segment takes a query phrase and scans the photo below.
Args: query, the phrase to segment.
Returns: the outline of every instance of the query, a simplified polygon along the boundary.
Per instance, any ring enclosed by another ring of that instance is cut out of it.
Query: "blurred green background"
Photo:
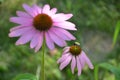
[[[56,47],[56,50],[53,52],[46,50],[45,59],[45,72],[46,80],[120,80],[120,37],[119,33],[120,27],[120,0],[0,0],[0,80],[11,80],[16,76],[23,73],[30,73],[34,75],[36,75],[37,68],[40,66],[41,55],[40,53],[42,52],[34,53],[34,50],[33,50],[29,48],[29,43],[25,45],[19,46],[15,46],[15,41],[19,38],[10,38],[8,37],[9,29],[17,24],[9,23],[9,18],[13,16],[16,16],[16,11],[19,10],[23,10],[22,5],[24,3],[26,3],[30,5],[38,3],[37,4],[42,7],[45,3],[50,4],[52,8],[54,7],[58,8],[58,12],[71,13],[74,15],[69,21],[75,23],[78,30],[77,32],[72,32],[73,34],[77,39],[76,41],[80,42],[82,48],[86,53],[94,64],[95,68],[94,70],[91,70],[86,66],[82,72],[81,76],[77,77],[77,70],[75,75],[71,74],[70,66],[69,66],[62,71],[59,70],[59,66],[56,62],[59,57],[60,57],[62,52],[62,48]],[[68,45],[74,44],[72,40],[71,42],[68,42]]]

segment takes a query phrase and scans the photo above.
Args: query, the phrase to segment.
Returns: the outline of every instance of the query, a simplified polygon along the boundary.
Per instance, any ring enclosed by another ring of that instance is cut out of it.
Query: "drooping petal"
[[[30,41],[35,34],[35,30],[30,30],[32,31],[25,32],[24,35],[23,35],[17,40],[16,45],[19,45],[24,44]]]
[[[79,58],[80,57],[76,56],[77,62],[78,74],[79,77],[81,74],[82,69],[81,64],[79,60]]]
[[[77,64],[78,72],[78,76],[80,76],[82,71],[81,65],[79,59],[78,55],[77,57],[76,55],[77,60]]]
[[[19,27],[12,28],[12,31],[9,33],[9,37],[17,37],[20,36],[26,32],[27,32],[33,29],[31,27],[22,27],[22,28],[20,27],[20,28]],[[16,29],[16,28],[18,28]]]
[[[87,56],[83,50],[82,53],[86,63],[87,63],[90,69],[93,69],[94,68],[90,60]]]
[[[75,25],[73,23],[66,21],[62,22],[55,22],[54,21],[53,26],[59,27],[64,29],[73,30],[77,30],[75,27]]]
[[[53,41],[58,45],[62,47],[66,45],[66,42],[62,39],[56,35],[56,34],[49,30],[48,33],[50,36],[52,40]]]
[[[65,61],[60,64],[60,70],[64,69],[70,62],[72,58],[72,56],[70,54],[66,59]]]
[[[54,44],[48,33],[48,32],[45,33],[46,43],[49,49],[53,50],[54,48]]]
[[[58,30],[59,29],[53,28],[52,27],[52,31],[58,36],[64,40],[66,40],[70,41],[71,39],[63,33]]]
[[[63,48],[63,51],[67,50],[71,47],[66,46],[68,47]]]
[[[30,15],[25,12],[21,11],[17,11],[16,14],[17,12],[17,16],[22,17],[28,18],[32,18]]]
[[[82,53],[78,56],[81,64],[82,69],[85,65],[85,61]]]
[[[35,48],[33,47],[37,46],[38,42],[39,42],[39,38],[40,34],[37,30],[34,36],[31,41],[30,46],[31,48]]]
[[[51,18],[53,18],[53,22],[62,22],[69,19],[74,15],[70,14],[66,14],[60,13],[55,15]]]
[[[28,6],[27,4],[23,4],[23,7],[27,13],[31,15],[32,17],[36,16],[32,7]]]
[[[65,61],[68,56],[70,56],[70,54],[68,53],[64,54],[66,55],[61,55],[63,56],[59,59],[58,59],[57,63],[61,63]]]
[[[10,20],[11,22],[19,24],[26,26],[32,26],[32,22],[33,20],[28,18],[18,17],[11,17]]]
[[[67,36],[62,33],[58,31],[56,30],[58,29],[53,29],[52,31],[58,36],[64,40],[70,40]]]
[[[64,50],[62,54],[64,55],[65,54],[68,52],[69,52],[69,48],[66,48],[66,50]]]
[[[43,37],[43,32],[38,33],[40,34],[39,39],[39,41],[36,47],[35,48],[35,52],[37,52],[41,47],[43,42],[44,36]]]
[[[65,40],[69,40],[67,41],[71,40],[75,40],[76,39],[72,34],[65,30],[61,28],[54,28],[56,27],[52,28],[55,30],[53,31],[59,34],[62,34],[57,36],[59,36],[63,38]]]
[[[71,68],[73,74],[74,74],[74,70],[76,66],[76,61],[75,56],[72,56]]]

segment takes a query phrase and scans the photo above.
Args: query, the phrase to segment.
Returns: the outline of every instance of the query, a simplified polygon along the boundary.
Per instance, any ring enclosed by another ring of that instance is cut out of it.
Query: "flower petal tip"
[[[35,49],[34,52],[36,53],[40,50]]]
[[[18,41],[14,44],[16,45],[19,46],[17,45],[22,45],[23,43]]]
[[[62,66],[61,68],[60,66],[60,70],[63,70]]]
[[[76,40],[75,36],[73,39],[72,37],[72,40]]]
[[[8,35],[10,37],[12,37],[10,32]]]
[[[94,66],[90,66],[90,69],[94,69]]]
[[[74,15],[70,13],[70,14],[67,15],[70,17],[72,17]]]
[[[57,65],[58,64],[61,62],[57,61]]]
[[[16,46],[20,45],[20,44],[16,42],[15,44]]]
[[[74,71],[72,71],[72,74],[74,74]]]
[[[42,7],[45,9],[50,9],[50,5],[48,4],[46,4]]]
[[[78,29],[76,28],[72,29],[76,31]]]
[[[78,76],[82,75],[80,74],[82,73],[78,73]]]
[[[60,64],[60,59],[58,59],[57,62],[57,64]]]
[[[12,22],[13,21],[13,17],[9,18],[9,21]]]
[[[29,6],[25,3],[22,4],[23,7],[27,6]]]
[[[31,45],[30,44],[30,48],[33,49],[35,47]]]

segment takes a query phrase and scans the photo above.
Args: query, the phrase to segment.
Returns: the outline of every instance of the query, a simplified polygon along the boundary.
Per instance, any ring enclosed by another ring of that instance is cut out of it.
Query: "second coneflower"
[[[66,47],[64,48],[62,56],[62,57],[56,62],[60,64],[60,70],[64,69],[71,61],[71,68],[73,74],[74,72],[74,70],[77,66],[78,72],[78,76],[81,74],[82,70],[85,65],[86,62],[91,70],[92,69],[94,68],[91,62],[85,53],[80,47],[79,45],[75,44],[75,45],[68,47]]]
[[[41,8],[36,5],[34,5],[31,7],[26,4],[23,4],[23,8],[24,8],[26,12],[18,11],[17,12],[17,17],[12,17],[11,16],[10,21],[18,24],[20,25],[15,27],[11,29],[10,30],[9,37],[16,37],[20,36],[20,37],[16,43],[16,45],[24,44],[30,41],[30,47],[35,49],[36,53],[41,47],[44,39],[44,37],[46,41],[45,41],[49,49],[54,49],[54,43],[61,47],[65,46],[66,44],[65,40],[75,40],[75,37],[68,32],[67,30],[76,30],[75,25],[72,23],[66,20],[70,19],[72,16],[72,14],[57,13],[56,15],[57,10],[56,8],[52,8],[50,11],[50,6],[48,4],[44,6]]]

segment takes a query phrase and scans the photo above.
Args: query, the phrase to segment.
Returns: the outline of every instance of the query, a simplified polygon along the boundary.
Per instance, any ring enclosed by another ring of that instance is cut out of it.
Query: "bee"
[[[78,42],[74,42],[74,45],[80,46],[80,43]]]

